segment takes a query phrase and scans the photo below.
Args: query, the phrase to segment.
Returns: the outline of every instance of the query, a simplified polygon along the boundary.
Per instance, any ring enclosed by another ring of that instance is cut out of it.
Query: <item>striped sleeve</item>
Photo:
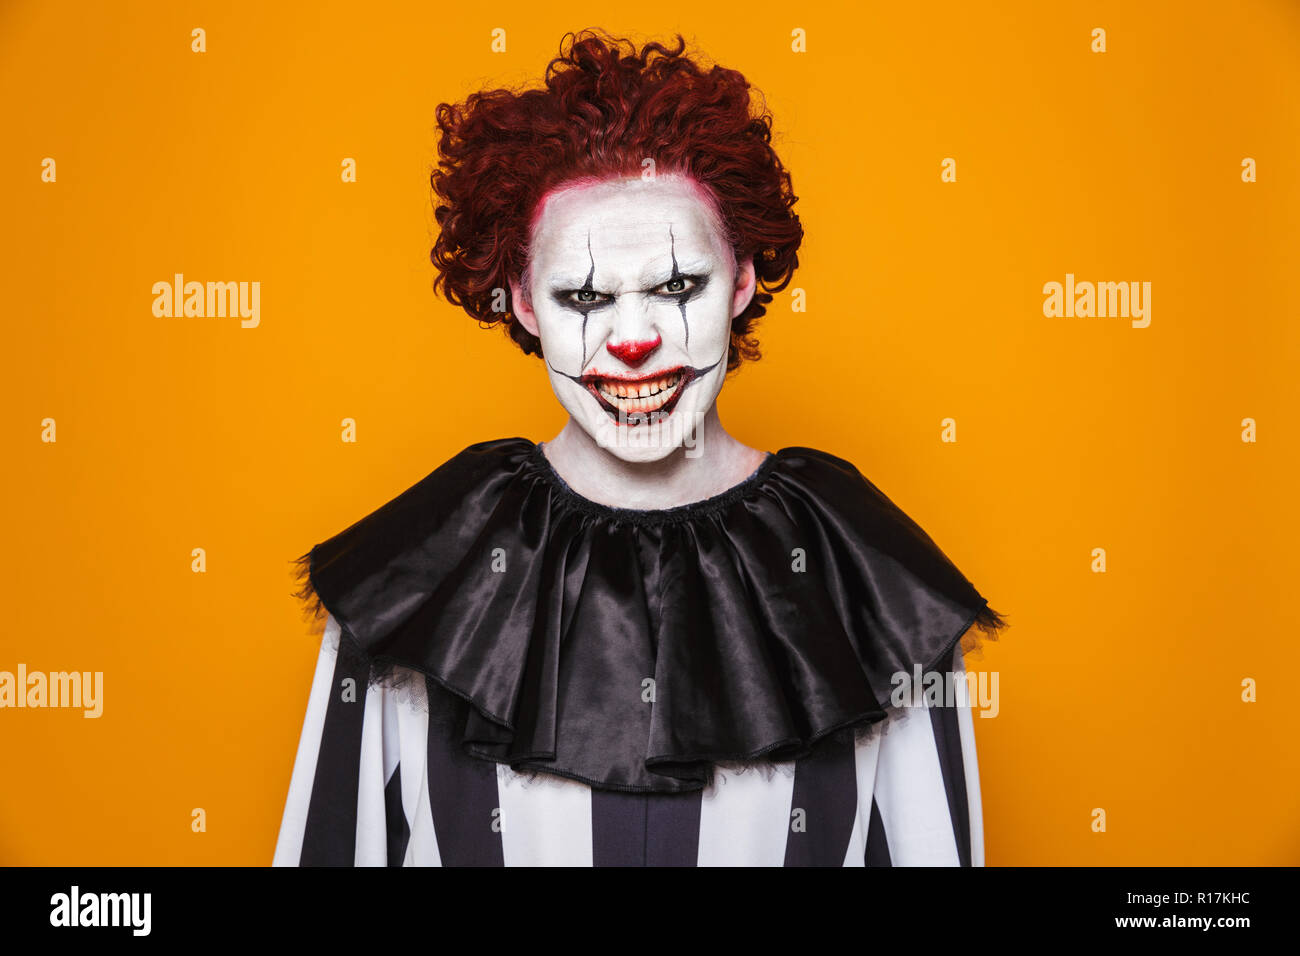
[[[878,739],[874,784],[866,842],[866,864],[891,866],[982,866],[984,862],[982,815],[970,696],[965,691],[965,668],[960,649],[955,650],[950,678],[956,694],[940,703],[898,708],[891,713]]]
[[[412,834],[413,810],[419,805],[424,779],[424,730],[418,725],[421,709],[399,699],[398,692],[368,683],[369,665],[341,640],[339,624],[330,615],[325,626],[273,861],[274,866],[402,865],[412,853],[422,862],[437,862],[425,827]]]

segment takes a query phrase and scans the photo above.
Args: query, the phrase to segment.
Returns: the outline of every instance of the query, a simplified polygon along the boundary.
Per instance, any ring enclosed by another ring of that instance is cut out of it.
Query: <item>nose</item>
[[[657,335],[653,340],[641,341],[632,341],[617,343],[607,343],[606,348],[609,353],[630,367],[635,368],[641,365],[661,344],[661,336]]]

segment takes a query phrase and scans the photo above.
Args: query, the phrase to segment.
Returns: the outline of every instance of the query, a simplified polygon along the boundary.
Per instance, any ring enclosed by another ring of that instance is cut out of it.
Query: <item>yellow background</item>
[[[534,82],[566,31],[592,25],[642,38],[682,33],[766,93],[807,234],[795,283],[809,298],[805,314],[780,296],[759,328],[766,358],[735,375],[721,394],[722,421],[744,442],[768,449],[807,444],[847,457],[920,523],[1014,626],[970,666],[1000,672],[1001,714],[976,721],[989,864],[1300,864],[1295,632],[1300,94],[1300,3],[1231,3],[648,4],[232,3],[6,3],[0,6],[0,194],[5,302],[3,624],[0,669],[105,671],[104,717],[50,709],[0,710],[0,862],[24,864],[270,863],[319,642],[291,595],[290,559],[397,495],[469,443],[508,435],[549,439],[563,423],[540,364],[432,294],[430,168],[435,156],[433,108],[483,86]],[[198,281],[261,281],[261,327],[242,330],[237,319],[155,319],[151,286],[178,272]],[[1152,320],[1044,318],[1042,285],[1070,272],[1080,280],[1152,282]],[[358,183],[339,181],[344,156],[358,160]],[[191,28],[207,29],[207,53],[191,53]],[[1108,573],[1090,571],[1092,548],[1107,549]],[[57,184],[40,182],[42,158],[57,160]],[[1090,52],[1092,28],[1106,28],[1108,52]],[[339,440],[344,417],[358,421],[358,443]],[[1258,183],[1240,181],[1245,156],[1258,160]],[[57,419],[57,444],[39,440],[44,417]],[[957,160],[957,183],[940,182],[942,158]],[[191,572],[192,548],[207,549],[207,573]],[[1241,702],[1242,679],[1258,681],[1258,703]],[[807,30],[807,53],[790,52],[793,28]],[[507,30],[507,53],[490,52],[494,27]],[[1240,441],[1245,417],[1258,421],[1258,443]],[[939,441],[945,417],[957,420],[957,443]],[[1107,832],[1091,831],[1092,808],[1106,809]],[[194,807],[207,811],[207,832],[190,831]]]

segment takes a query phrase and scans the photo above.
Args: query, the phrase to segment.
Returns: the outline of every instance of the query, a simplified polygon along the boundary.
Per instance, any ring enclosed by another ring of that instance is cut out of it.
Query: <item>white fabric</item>
[[[966,785],[966,791],[970,822],[971,846],[971,866],[985,866],[981,792],[971,703],[963,702],[958,711]],[[964,664],[959,650],[955,662],[957,668],[964,671]]]
[[[548,776],[518,774],[505,765],[497,764],[503,856],[505,866],[591,866],[593,861],[591,789],[578,781]]]
[[[719,766],[715,771],[713,784],[704,791],[701,808],[698,866],[782,866],[789,834],[794,780],[793,763],[773,765],[773,773],[751,768],[738,773]]]
[[[875,782],[875,798],[887,837],[890,856],[895,866],[957,866],[959,862],[947,798],[930,717],[925,706],[901,709],[890,716],[880,736]]]
[[[297,866],[299,861],[316,764],[336,659],[340,627],[331,615],[325,627],[310,693],[273,862],[273,866]]]

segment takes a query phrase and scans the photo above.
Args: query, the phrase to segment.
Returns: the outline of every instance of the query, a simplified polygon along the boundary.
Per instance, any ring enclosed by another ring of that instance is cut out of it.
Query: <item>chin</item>
[[[666,402],[644,401],[631,403],[614,401],[608,390],[602,390],[597,383],[588,382],[581,386],[566,381],[562,403],[573,419],[596,444],[621,460],[630,463],[650,463],[662,460],[683,446],[698,455],[700,424],[716,396],[679,387],[672,389]],[[707,381],[695,381],[696,388],[707,387]]]

